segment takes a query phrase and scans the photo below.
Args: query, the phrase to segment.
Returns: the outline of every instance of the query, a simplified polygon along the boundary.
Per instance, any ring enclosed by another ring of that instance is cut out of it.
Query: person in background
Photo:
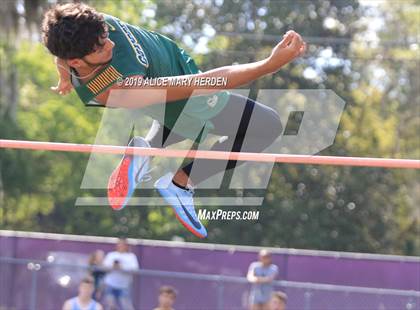
[[[169,286],[161,286],[159,290],[158,303],[158,307],[153,310],[174,310],[172,307],[176,299],[177,292],[176,291],[173,287]]]
[[[269,310],[286,310],[287,299],[287,295],[283,292],[279,291],[273,293],[269,304]]]
[[[139,267],[138,261],[135,254],[129,251],[129,246],[125,238],[120,238],[117,243],[116,247],[116,251],[111,252],[106,255],[104,261],[104,267],[107,268],[108,272],[105,277],[104,281],[105,285],[105,305],[106,309],[134,310],[132,303],[130,293],[130,289],[133,278],[132,272],[138,271]]]
[[[93,293],[93,298],[98,301],[102,298],[103,284],[103,280],[106,273],[106,272],[103,267],[103,262],[105,255],[104,251],[100,250],[96,250],[90,255],[89,260],[89,267],[90,273],[94,279],[94,283],[95,289]]]
[[[92,296],[94,289],[94,280],[91,276],[87,276],[82,279],[79,285],[78,292],[77,296],[67,300],[65,302],[63,305],[62,310],[102,310],[103,306],[93,299],[92,300]]]
[[[278,273],[278,267],[272,263],[272,258],[271,253],[267,250],[261,250],[259,253],[259,261],[251,263],[248,270],[247,277],[248,281],[253,284],[252,285],[250,296],[250,300],[251,310],[265,310],[269,309],[269,303],[271,296],[273,292],[273,282]]]

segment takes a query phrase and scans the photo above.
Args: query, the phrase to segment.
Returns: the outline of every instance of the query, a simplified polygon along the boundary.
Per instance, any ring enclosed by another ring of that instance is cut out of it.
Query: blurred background
[[[263,205],[259,207],[244,207],[240,210],[260,210],[259,221],[208,221],[209,237],[190,247],[188,241],[199,242],[176,221],[170,208],[136,207],[117,212],[105,207],[75,207],[75,198],[93,194],[105,195],[105,190],[79,190],[89,155],[68,153],[34,152],[0,149],[0,258],[0,285],[12,289],[0,299],[0,309],[53,309],[76,290],[77,284],[60,285],[57,276],[47,272],[51,265],[46,259],[51,251],[78,253],[81,261],[96,248],[108,248],[115,240],[106,237],[130,237],[142,268],[171,272],[185,272],[177,284],[188,286],[196,273],[237,277],[220,291],[220,282],[213,278],[194,278],[212,285],[219,304],[210,304],[210,296],[198,309],[241,309],[247,284],[237,280],[246,275],[246,265],[255,258],[259,248],[247,248],[244,256],[240,246],[270,247],[278,250],[274,260],[281,270],[279,279],[293,283],[277,283],[291,290],[295,282],[394,289],[400,291],[420,291],[420,178],[416,170],[275,164]],[[260,89],[331,89],[347,102],[334,144],[319,155],[403,158],[419,159],[420,93],[420,0],[384,1],[310,1],[242,0],[112,1],[92,0],[86,2],[98,10],[118,17],[124,21],[162,33],[176,41],[193,56],[202,71],[226,65],[251,62],[267,57],[286,31],[292,29],[301,34],[308,44],[308,53],[271,76],[265,77],[248,86],[255,94]],[[49,89],[58,82],[52,57],[40,43],[40,23],[44,11],[56,2],[52,0],[5,0],[0,2],[0,138],[59,142],[94,143],[103,109],[85,108],[74,93],[65,97],[58,96]],[[351,295],[352,289],[321,295],[322,302],[310,308],[319,287],[298,287],[291,294],[291,309],[419,309],[419,296],[414,294],[393,296],[374,292]],[[174,274],[152,273],[135,281],[137,290],[162,282],[175,281]],[[33,274],[49,275],[51,289],[65,289],[61,300],[43,296],[42,287]],[[146,253],[154,259],[154,244],[161,244],[160,263],[147,265]],[[78,244],[71,248],[67,243],[72,235],[101,236],[96,239],[78,237]],[[153,302],[137,296],[136,306],[150,309]],[[175,254],[186,266],[161,259]],[[350,264],[347,278],[343,265],[332,268],[328,258],[339,264]],[[180,295],[178,309],[188,308],[189,302]],[[29,284],[24,293],[12,291],[23,283]],[[331,301],[341,294],[346,298],[336,305]],[[293,277],[293,268],[306,271],[299,276]],[[293,267],[286,262],[306,258]],[[214,259],[202,260],[207,255],[217,255]],[[366,256],[344,252],[372,253]],[[193,251],[202,251],[202,256],[194,256]],[[215,244],[230,244],[219,249]],[[41,236],[35,232],[55,234]]]

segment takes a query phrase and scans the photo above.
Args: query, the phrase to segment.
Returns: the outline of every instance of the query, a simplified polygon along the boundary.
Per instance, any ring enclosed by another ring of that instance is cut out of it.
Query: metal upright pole
[[[41,267],[39,264],[30,263],[28,264],[28,268],[32,273],[31,283],[30,302],[30,310],[36,310],[37,297],[37,293],[38,271],[39,271]]]
[[[304,310],[311,310],[311,297],[312,293],[310,291],[306,291],[304,294]]]
[[[219,284],[217,285],[218,289],[217,310],[223,310],[224,302],[224,282],[222,278],[220,276],[217,282]]]

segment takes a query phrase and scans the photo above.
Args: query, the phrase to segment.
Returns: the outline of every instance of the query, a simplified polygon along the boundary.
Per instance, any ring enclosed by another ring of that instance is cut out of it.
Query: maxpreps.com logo
[[[136,55],[136,57],[140,63],[146,67],[150,66],[149,65],[148,60],[145,54],[145,53],[135,37],[127,26],[127,25],[123,23],[119,20],[117,20],[117,23],[120,27],[130,43]]]

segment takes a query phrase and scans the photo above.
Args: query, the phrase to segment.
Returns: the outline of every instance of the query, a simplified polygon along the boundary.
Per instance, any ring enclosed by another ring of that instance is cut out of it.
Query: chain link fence
[[[52,310],[61,309],[63,302],[67,299],[76,295],[79,282],[88,272],[88,266],[76,262],[72,264],[61,264],[53,262],[0,257],[0,310]],[[173,272],[143,269],[133,274],[132,297],[136,309],[153,309],[157,304],[158,288],[163,285],[170,285],[176,288],[178,292],[175,309],[249,309],[248,296],[250,289],[250,285],[244,277]],[[315,310],[420,310],[420,292],[386,289],[345,286],[285,281],[275,281],[276,289],[284,291],[288,296],[288,309]]]

